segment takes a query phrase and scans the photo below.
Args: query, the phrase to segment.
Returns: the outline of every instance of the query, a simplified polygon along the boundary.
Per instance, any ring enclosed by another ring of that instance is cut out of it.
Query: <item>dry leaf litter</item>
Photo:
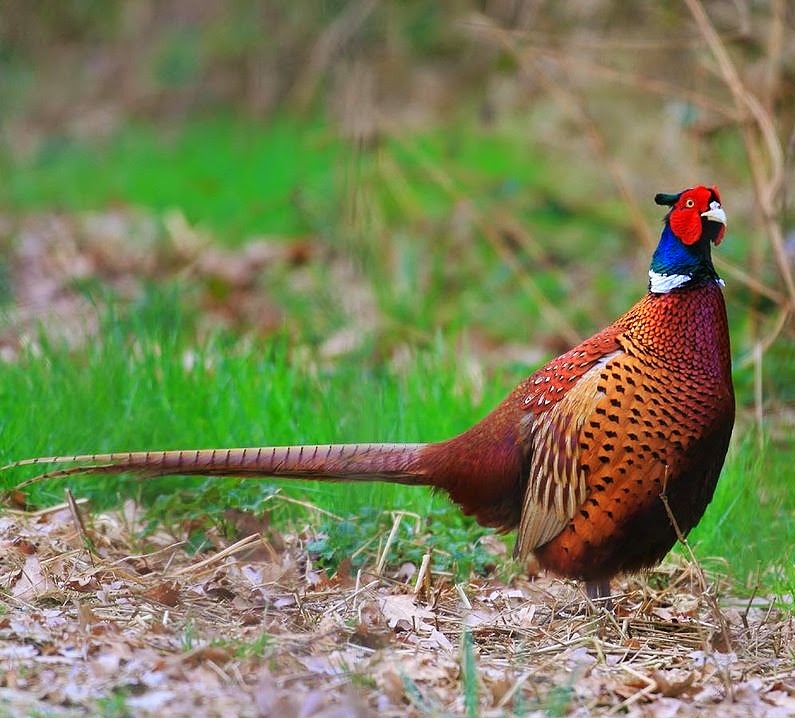
[[[407,571],[406,566],[349,573],[344,565],[334,577],[314,568],[306,547],[312,532],[248,534],[233,543],[216,536],[212,548],[194,556],[185,551],[185,537],[161,530],[146,535],[142,510],[129,501],[120,513],[91,515],[85,504],[30,513],[7,510],[0,519],[0,591],[0,714],[92,715],[116,697],[133,716],[284,716],[289,717],[466,715],[464,683],[475,689],[478,716],[555,715],[703,716],[789,716],[795,714],[795,643],[791,616],[777,611],[767,599],[714,601],[713,588],[700,591],[700,568],[685,562],[667,565],[648,577],[620,582],[612,611],[590,604],[575,584],[545,577],[477,578],[456,586],[448,576]],[[475,673],[465,668],[464,634],[470,637]]]

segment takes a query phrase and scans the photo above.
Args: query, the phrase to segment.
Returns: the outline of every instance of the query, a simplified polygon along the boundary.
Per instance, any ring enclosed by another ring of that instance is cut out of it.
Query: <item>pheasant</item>
[[[654,565],[700,520],[713,494],[727,452],[735,411],[726,310],[719,278],[711,261],[711,246],[723,240],[727,219],[716,187],[698,186],[672,194],[656,194],[655,203],[670,208],[650,266],[648,293],[615,322],[553,360],[522,381],[490,414],[462,434],[438,443],[349,444],[135,452],[28,459],[15,465],[66,462],[79,464],[40,476],[47,478],[76,474],[207,475],[388,482],[429,486],[442,491],[481,524],[506,532],[518,527],[515,555],[525,560],[532,552],[542,567],[559,576],[584,580],[590,596],[609,596],[610,578]]]

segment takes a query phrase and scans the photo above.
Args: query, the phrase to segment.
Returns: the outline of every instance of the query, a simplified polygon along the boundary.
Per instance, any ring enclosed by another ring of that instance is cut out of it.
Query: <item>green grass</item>
[[[464,696],[465,715],[469,718],[476,718],[479,714],[479,691],[477,665],[474,648],[474,644],[471,630],[465,628],[462,633],[461,643],[460,676],[461,690]]]
[[[199,223],[217,232],[222,241],[234,243],[249,235],[263,233],[296,235],[313,229],[301,209],[303,197],[317,203],[334,196],[335,172],[342,145],[331,137],[322,123],[304,123],[298,134],[289,119],[273,121],[266,132],[253,124],[219,119],[193,123],[182,130],[156,132],[147,127],[131,125],[103,144],[90,144],[54,134],[38,148],[34,156],[15,160],[9,147],[4,153],[5,181],[0,192],[0,203],[17,211],[44,208],[51,211],[83,211],[118,205],[142,206],[159,212],[179,208],[192,223]]]
[[[735,438],[713,500],[704,519],[691,533],[688,539],[698,555],[711,570],[729,575],[746,588],[772,589],[780,594],[795,598],[795,501],[792,488],[793,469],[789,452],[786,448],[768,446],[760,451],[754,435],[750,433]]]
[[[0,191],[0,203],[16,209],[87,210],[119,204],[136,205],[159,211],[180,207],[190,222],[200,223],[215,231],[222,242],[234,242],[259,233],[293,235],[316,230],[328,216],[340,213],[339,199],[382,174],[378,156],[393,155],[399,175],[392,181],[378,180],[383,186],[377,214],[389,223],[409,212],[434,217],[447,211],[449,201],[444,191],[428,180],[422,162],[444,160],[452,169],[479,166],[475,184],[490,183],[492,193],[516,193],[537,179],[536,162],[517,156],[516,148],[498,136],[479,137],[472,131],[454,138],[437,131],[409,141],[390,141],[383,151],[357,152],[333,134],[326,123],[281,117],[264,127],[230,118],[205,119],[168,132],[132,124],[101,145],[54,135],[41,145],[33,156],[15,160],[10,147],[4,153],[3,164],[9,169]]]

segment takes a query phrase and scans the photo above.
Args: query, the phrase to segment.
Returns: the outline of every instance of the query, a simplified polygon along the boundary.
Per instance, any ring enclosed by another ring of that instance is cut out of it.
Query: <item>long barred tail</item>
[[[271,477],[315,479],[380,481],[409,484],[427,484],[427,477],[423,471],[422,451],[428,444],[382,444],[338,444],[220,449],[158,451],[44,457],[22,460],[1,468],[0,472],[23,466],[69,463],[78,465],[47,472],[19,484],[18,489],[43,480],[76,475],[129,473],[145,478],[173,475],[190,475],[244,477]]]

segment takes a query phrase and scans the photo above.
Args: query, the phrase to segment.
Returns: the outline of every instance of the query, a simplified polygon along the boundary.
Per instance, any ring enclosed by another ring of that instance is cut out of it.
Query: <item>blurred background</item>
[[[653,194],[705,183],[719,186],[729,218],[727,240],[715,251],[717,268],[726,281],[740,409],[738,436],[787,449],[795,420],[794,233],[787,191],[792,175],[795,68],[795,10],[786,0],[653,2],[506,0],[268,2],[205,0],[5,0],[0,9],[0,296],[3,312],[0,352],[9,366],[46,341],[75,352],[108,331],[108,310],[119,328],[131,314],[162,327],[177,322],[186,347],[220,335],[256,342],[278,336],[314,366],[403,367],[415,352],[449,346],[473,396],[503,371],[516,380],[550,356],[605,325],[641,296],[662,213]]]

